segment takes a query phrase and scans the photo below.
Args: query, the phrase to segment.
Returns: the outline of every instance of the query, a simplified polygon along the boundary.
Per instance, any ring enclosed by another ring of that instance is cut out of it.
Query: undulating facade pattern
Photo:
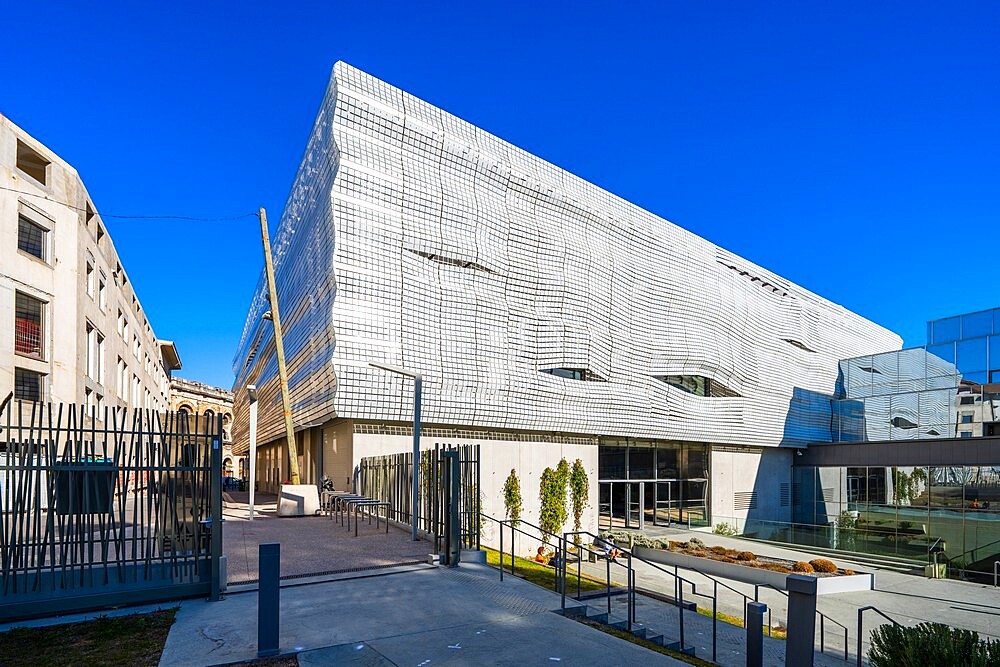
[[[900,337],[715,245],[344,63],[337,63],[275,238],[275,258],[295,423],[314,424],[335,418],[404,422],[412,417],[410,381],[367,366],[374,360],[424,372],[423,418],[425,422],[485,428],[627,436],[769,447],[830,439],[830,404],[840,359],[900,347]],[[255,383],[262,393],[261,441],[281,437],[277,373],[262,277],[234,363],[238,407],[246,384]],[[238,409],[235,439],[245,432],[246,411]]]

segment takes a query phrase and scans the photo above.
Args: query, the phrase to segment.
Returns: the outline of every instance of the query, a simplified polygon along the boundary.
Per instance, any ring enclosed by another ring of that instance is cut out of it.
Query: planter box
[[[790,574],[809,576],[803,573],[785,573],[718,561],[665,550],[635,547],[632,552],[639,558],[660,564],[671,565],[708,575],[753,584],[765,584],[786,591],[786,577]],[[827,576],[817,577],[817,595],[874,589],[874,573],[862,573],[853,575]]]

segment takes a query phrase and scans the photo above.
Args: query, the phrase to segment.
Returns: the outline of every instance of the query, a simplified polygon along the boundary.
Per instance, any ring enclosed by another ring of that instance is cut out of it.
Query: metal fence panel
[[[14,402],[0,420],[0,620],[199,595],[218,596],[218,556],[221,552],[221,519],[221,417],[105,408],[102,415],[81,406]]]
[[[481,511],[480,480],[480,445],[435,445],[434,449],[420,452],[420,506],[418,527],[433,536],[436,544],[445,534],[443,471],[445,451],[458,451],[460,455],[461,477],[461,539],[464,547],[478,549],[480,545]],[[390,502],[390,517],[401,523],[412,523],[413,453],[405,453],[361,458],[356,493]]]

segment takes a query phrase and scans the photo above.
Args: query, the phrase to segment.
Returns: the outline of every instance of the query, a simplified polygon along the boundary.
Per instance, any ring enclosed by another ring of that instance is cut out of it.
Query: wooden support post
[[[270,313],[273,327],[277,358],[288,453],[289,457],[290,481],[292,485],[300,485],[300,477],[298,463],[298,453],[291,413],[289,392],[278,304],[271,250],[267,225],[266,213],[264,208],[259,208],[259,214],[265,259],[265,266],[269,292]]]

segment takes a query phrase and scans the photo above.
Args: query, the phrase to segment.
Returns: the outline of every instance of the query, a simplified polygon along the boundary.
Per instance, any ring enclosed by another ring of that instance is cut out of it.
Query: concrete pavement
[[[496,570],[477,564],[465,564],[453,569],[428,566],[408,566],[359,577],[355,574],[318,583],[286,583],[281,592],[280,651],[298,653],[301,664],[422,665],[452,664],[525,665],[679,665],[683,663],[552,613],[561,606],[560,596],[511,576],[500,582]],[[191,667],[247,660],[256,657],[257,593],[253,590],[229,594],[221,602],[183,601],[161,657],[160,667]]]

